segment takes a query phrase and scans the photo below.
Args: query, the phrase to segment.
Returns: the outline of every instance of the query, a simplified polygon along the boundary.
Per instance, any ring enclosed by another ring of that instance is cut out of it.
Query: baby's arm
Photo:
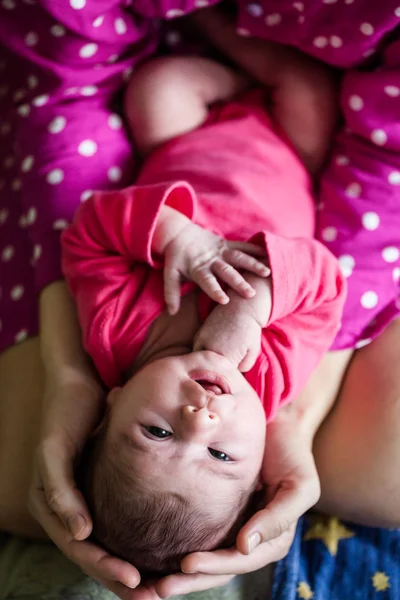
[[[147,154],[161,144],[173,138],[189,132],[203,124],[207,117],[209,105],[227,99],[244,90],[247,84],[246,78],[227,67],[214,61],[198,57],[169,57],[152,61],[146,64],[133,75],[125,95],[125,111],[130,131],[141,153]]]

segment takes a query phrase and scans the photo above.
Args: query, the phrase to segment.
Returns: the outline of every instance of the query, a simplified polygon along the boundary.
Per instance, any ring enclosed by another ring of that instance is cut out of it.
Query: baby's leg
[[[245,77],[217,62],[197,57],[170,57],[160,59],[147,63],[132,77],[125,96],[125,111],[129,127],[136,144],[142,153],[146,154],[162,143],[193,130],[198,127],[206,120],[209,106],[215,102],[228,99],[244,89],[247,84]]]
[[[369,345],[357,351],[349,368],[336,404],[318,432],[315,441],[314,451],[322,486],[322,496],[317,507],[325,512],[337,515],[342,518],[374,526],[400,527],[400,371],[399,367],[400,345],[400,320],[396,320],[376,339]]]

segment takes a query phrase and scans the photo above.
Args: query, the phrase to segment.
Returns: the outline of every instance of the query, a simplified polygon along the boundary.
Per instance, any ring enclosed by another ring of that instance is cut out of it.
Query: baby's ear
[[[118,398],[119,397],[121,388],[119,387],[115,387],[108,393],[106,401],[107,402],[107,406],[110,408]]]

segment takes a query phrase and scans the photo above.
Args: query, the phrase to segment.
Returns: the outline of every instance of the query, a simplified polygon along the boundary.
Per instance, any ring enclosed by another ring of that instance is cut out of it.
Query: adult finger
[[[265,277],[270,276],[271,272],[270,268],[261,261],[254,257],[238,249],[228,249],[223,252],[223,259],[237,269],[245,270],[256,274],[261,277]]]
[[[192,278],[195,283],[213,300],[221,304],[227,304],[229,301],[227,294],[223,291],[217,279],[213,273],[207,268],[198,269],[192,273]]]
[[[215,575],[223,575],[228,573],[241,574],[251,572],[259,569],[286,556],[294,537],[295,526],[293,525],[278,538],[262,543],[250,555],[244,555],[235,548],[208,552],[196,553],[189,555],[182,560],[182,567],[185,571],[205,573]]]
[[[250,552],[252,547],[259,543],[278,538],[303,514],[313,506],[318,500],[320,493],[320,487],[318,477],[311,474],[297,482],[289,483],[284,487],[280,487],[271,501],[265,508],[257,512],[243,527],[240,531],[237,538],[237,546],[240,552],[246,554]]]
[[[254,289],[234,267],[223,259],[216,259],[212,264],[212,269],[215,275],[216,275],[230,287],[243,297],[246,298],[252,298],[256,293]]]
[[[164,269],[164,296],[165,302],[167,306],[169,314],[174,315],[179,311],[180,303],[180,275],[179,270],[173,267],[166,265]]]
[[[247,242],[233,241],[227,241],[227,245],[229,249],[236,249],[256,257],[262,257],[266,259],[268,257],[266,252],[264,248],[256,244],[251,243]]]
[[[230,581],[234,576],[233,574],[215,575],[206,575],[199,573],[194,574],[176,574],[165,577],[155,584],[155,589],[160,598],[169,598],[170,596],[181,595],[197,592],[224,585]]]
[[[75,539],[86,539],[92,531],[92,521],[84,499],[76,486],[73,473],[73,462],[66,448],[52,441],[48,440],[41,443],[36,456],[32,481],[30,490],[29,503],[30,510],[43,526],[42,518],[46,518],[47,523],[53,522],[53,519],[47,519],[46,515],[50,517],[57,517],[64,526],[66,532],[70,533]]]
[[[135,589],[130,589],[122,584],[115,582],[113,582],[103,578],[97,578],[97,582],[98,581],[122,600],[160,600],[160,596],[155,592],[154,587],[148,588],[142,585]]]

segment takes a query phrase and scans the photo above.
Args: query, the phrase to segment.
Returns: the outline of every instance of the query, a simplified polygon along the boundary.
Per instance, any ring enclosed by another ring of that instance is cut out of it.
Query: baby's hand
[[[243,372],[249,371],[253,366],[260,351],[262,328],[253,311],[248,309],[246,300],[241,299],[237,302],[231,301],[228,305],[215,307],[196,335],[193,348],[194,351],[211,350],[224,356],[228,359]]]
[[[265,250],[254,244],[236,241],[229,241],[189,221],[167,245],[164,252],[165,263],[164,272],[164,296],[170,314],[174,314],[179,310],[180,298],[180,283],[182,278],[194,281],[210,298],[221,304],[226,304],[230,301],[228,296],[221,287],[219,280],[223,281],[233,290],[244,298],[252,298],[256,292],[239,271],[239,269],[253,273],[261,277],[267,277],[271,270],[255,257],[265,258]]]

